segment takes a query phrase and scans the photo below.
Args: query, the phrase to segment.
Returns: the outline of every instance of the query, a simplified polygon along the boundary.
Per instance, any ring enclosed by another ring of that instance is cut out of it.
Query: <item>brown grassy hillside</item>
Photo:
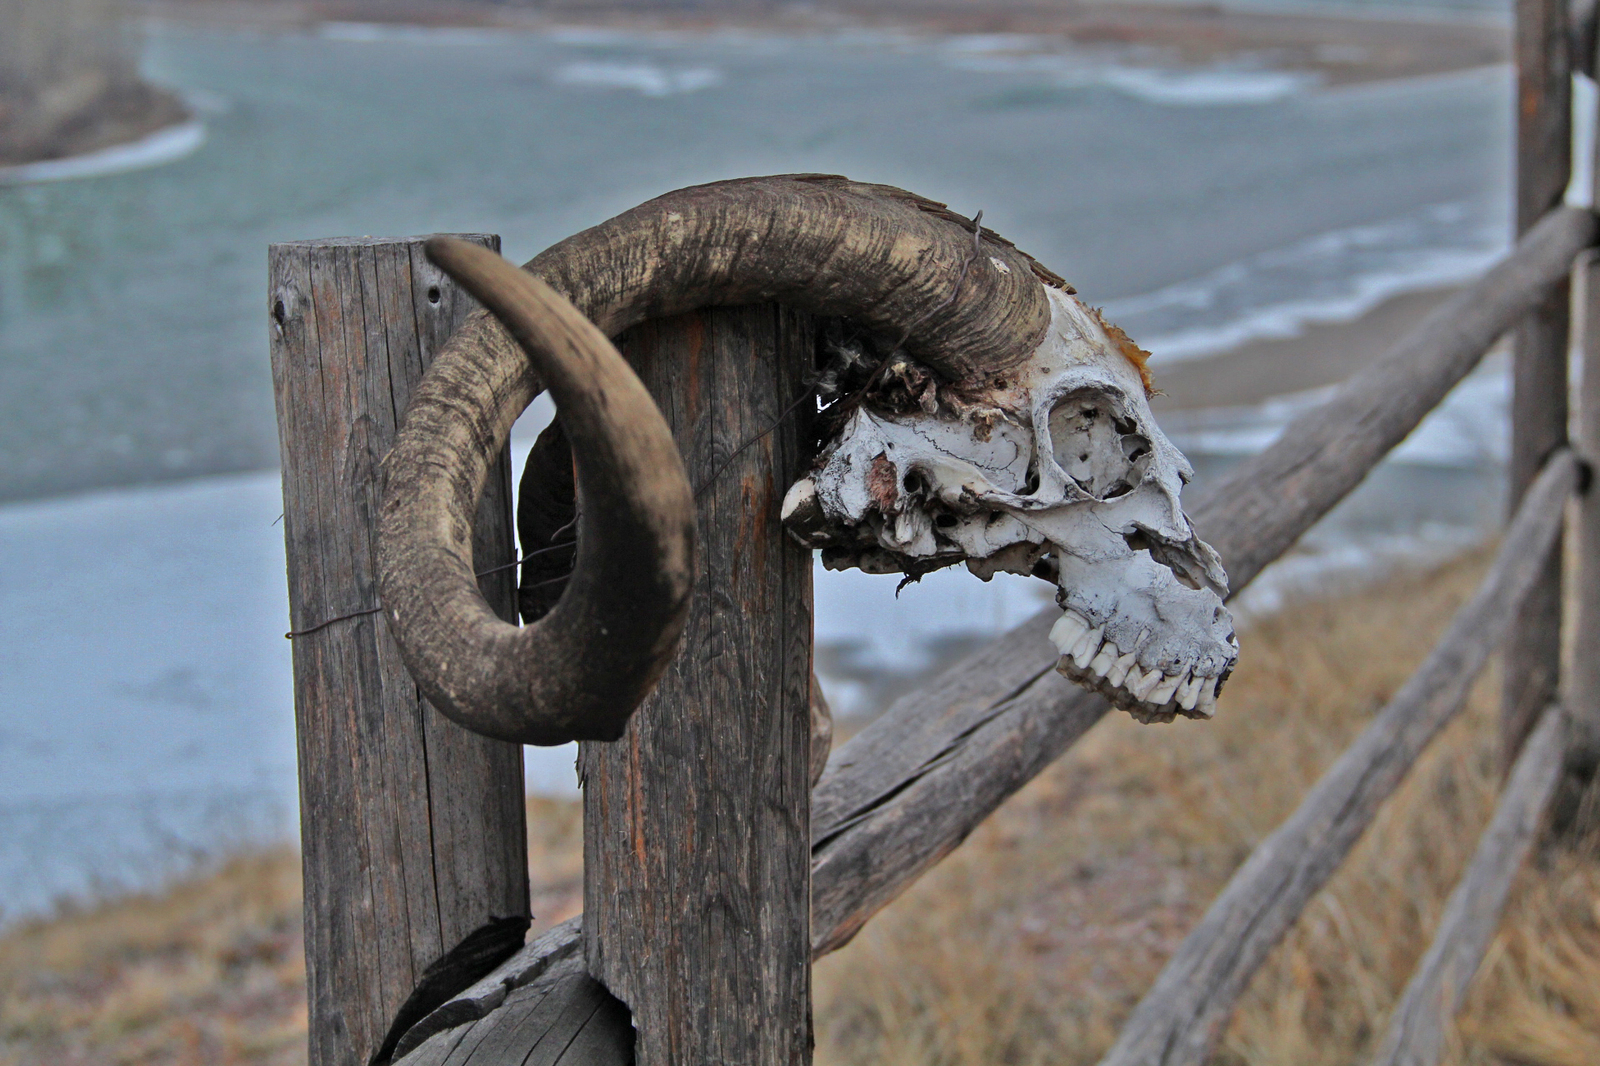
[[[1483,560],[1475,558],[1334,601],[1298,604],[1246,633],[1242,663],[1215,722],[1141,728],[1123,715],[1109,720],[816,973],[818,1062],[827,1066],[976,1066],[1091,1063],[1215,890],[1407,675],[1472,586]],[[287,853],[247,857],[160,895],[123,900],[15,929],[0,939],[0,1064],[302,1063],[305,1020],[296,859]],[[1342,871],[1259,975],[1229,1033],[1220,1063],[1294,1066],[1357,1063],[1376,1035],[1494,803],[1493,680],[1481,685],[1465,715],[1443,735]],[[1541,1066],[1600,1064],[1600,853],[1591,845],[1548,849],[1523,875],[1460,1032],[1452,1062],[1483,1066],[1504,1059]],[[541,927],[577,910],[581,875],[576,804],[532,801],[532,865]]]

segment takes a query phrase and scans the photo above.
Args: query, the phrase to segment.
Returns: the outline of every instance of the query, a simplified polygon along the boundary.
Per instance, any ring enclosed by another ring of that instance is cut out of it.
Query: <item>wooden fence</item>
[[[807,568],[782,555],[781,531],[740,532],[778,546],[759,573],[736,573],[732,540],[707,580],[718,605],[744,619],[770,608],[776,620],[738,634],[761,657],[748,690],[727,683],[724,647],[686,651],[665,696],[687,724],[633,733],[615,752],[587,751],[586,902],[590,912],[542,934],[460,993],[428,996],[426,964],[467,929],[525,915],[509,790],[521,787],[515,768],[486,747],[481,768],[452,777],[429,761],[434,744],[473,747],[416,697],[377,696],[394,649],[377,619],[347,614],[370,601],[371,510],[363,503],[310,537],[308,520],[340,505],[329,484],[365,489],[442,322],[419,348],[414,327],[456,304],[454,290],[403,242],[320,242],[275,249],[272,308],[292,571],[316,576],[320,598],[296,591],[296,628],[354,619],[334,641],[358,641],[362,654],[341,657],[315,641],[296,641],[302,746],[313,1066],[387,1060],[422,1066],[500,1063],[806,1063],[810,960],[836,949],[1098,721],[1109,705],[1057,675],[1046,610],[897,703],[836,753],[809,801],[809,934],[804,893],[805,805],[802,667],[809,656]],[[1570,169],[1569,50],[1593,64],[1593,8],[1572,22],[1554,0],[1525,0],[1518,6],[1518,240],[1510,254],[1206,494],[1190,512],[1241,590],[1355,487],[1507,333],[1515,333],[1511,520],[1490,572],[1419,669],[1222,891],[1135,1010],[1101,1066],[1175,1066],[1205,1062],[1252,975],[1335,871],[1432,738],[1458,711],[1490,655],[1503,648],[1506,663],[1502,737],[1507,779],[1499,805],[1380,1044],[1376,1063],[1432,1064],[1495,928],[1514,873],[1535,839],[1564,767],[1592,768],[1600,745],[1600,655],[1562,656],[1562,537],[1570,501],[1578,559],[1571,645],[1600,648],[1600,493],[1587,491],[1600,434],[1600,267],[1590,252],[1599,231],[1593,211],[1560,205]],[[691,377],[651,383],[675,428],[702,425],[687,405],[726,399],[751,426],[793,386],[792,352],[809,350],[805,321],[760,308],[701,313],[633,332],[624,343],[708,354]],[[795,463],[794,440],[757,447],[725,500],[702,500],[702,528],[763,507]],[[1576,262],[1583,276],[1585,365],[1576,442],[1567,441],[1569,283]],[[479,517],[482,560],[507,556],[505,501],[496,497]],[[691,471],[708,464],[744,431],[730,424],[688,447]],[[310,408],[371,394],[378,413],[347,412],[334,433]],[[361,798],[353,780],[392,796],[391,762],[421,794],[405,804]],[[687,780],[682,767],[736,761],[740,782]],[[761,398],[738,397],[753,358],[771,369]],[[683,846],[675,868],[639,843],[664,837]],[[378,664],[336,693],[335,674],[355,661]],[[465,849],[452,856],[424,835],[429,824]],[[732,840],[691,835],[727,816]],[[729,804],[763,804],[761,816],[731,819]],[[727,731],[727,716],[747,713],[755,724]],[[444,786],[470,790],[462,802],[443,798]]]

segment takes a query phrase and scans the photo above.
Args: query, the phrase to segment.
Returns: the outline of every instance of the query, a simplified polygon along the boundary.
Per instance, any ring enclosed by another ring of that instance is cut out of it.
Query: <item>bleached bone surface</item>
[[[1066,291],[1051,288],[1052,326],[1031,361],[1003,385],[956,403],[926,399],[907,414],[858,405],[819,458],[814,474],[790,488],[783,519],[802,542],[822,548],[825,566],[917,575],[960,561],[984,581],[1001,571],[1036,575],[1054,581],[1063,616],[1051,635],[1060,653],[1058,670],[1146,721],[1213,715],[1217,692],[1238,657],[1232,619],[1223,604],[1228,582],[1217,555],[1197,537],[1179,498],[1193,470],[1151,417],[1142,379],[1097,315]]]

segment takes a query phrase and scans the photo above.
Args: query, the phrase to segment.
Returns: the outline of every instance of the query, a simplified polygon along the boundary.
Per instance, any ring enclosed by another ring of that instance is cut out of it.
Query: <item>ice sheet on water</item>
[[[1509,364],[1503,353],[1495,353],[1452,391],[1391,454],[1390,462],[1463,469],[1493,469],[1509,459],[1511,386]],[[1263,450],[1277,439],[1292,420],[1328,400],[1338,390],[1335,385],[1271,398],[1259,404],[1166,413],[1160,417],[1161,426],[1179,448],[1190,456],[1247,456]]]
[[[551,78],[558,85],[591,89],[627,90],[655,98],[700,91],[720,86],[725,79],[719,70],[709,67],[669,67],[647,62],[615,62],[588,61],[568,63],[557,68]]]
[[[297,805],[291,670],[279,476],[276,472],[201,480],[0,507],[0,706],[0,896],[11,915],[35,911],[57,896],[104,887],[139,887],[230,844],[293,836]],[[529,789],[571,795],[577,791],[570,749],[526,749]],[[96,833],[77,832],[78,825],[99,825]]]
[[[1455,202],[1430,205],[1388,220],[1328,232],[1215,269],[1199,277],[1138,296],[1112,300],[1104,312],[1151,352],[1155,365],[1202,358],[1251,340],[1296,336],[1312,324],[1352,321],[1400,293],[1465,283],[1480,274],[1508,249],[1508,224],[1501,204]]]
[[[1222,66],[1207,67],[1159,65],[1100,50],[1061,49],[1053,43],[1022,35],[986,35],[954,38],[938,47],[935,52],[952,68],[975,73],[1028,74],[1038,77],[1041,87],[1064,92],[1106,88],[1146,103],[1174,107],[1250,106],[1271,103],[1313,88],[1320,82],[1315,74],[1258,67]]]

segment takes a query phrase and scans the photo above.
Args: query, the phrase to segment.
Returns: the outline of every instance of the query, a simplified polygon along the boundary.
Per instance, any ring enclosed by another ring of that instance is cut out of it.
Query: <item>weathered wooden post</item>
[[[812,629],[811,553],[786,537],[779,521],[783,496],[807,458],[808,408],[800,402],[814,349],[810,319],[792,311],[761,305],[701,312],[643,324],[624,335],[619,346],[646,383],[677,438],[699,504],[697,584],[680,655],[618,744],[585,744],[585,936],[589,970],[633,1010],[638,1066],[795,1066],[810,1062],[809,875],[809,693]]]
[[[1591,766],[1600,761],[1600,654],[1595,653],[1600,647],[1600,487],[1594,483],[1600,471],[1600,255],[1591,252],[1579,261],[1583,264],[1582,364],[1578,408],[1576,445],[1580,458],[1588,464],[1588,484],[1578,498],[1573,531],[1578,567],[1573,584],[1575,603],[1573,636],[1562,698],[1573,724],[1571,743],[1581,761]],[[1596,31],[1596,6],[1589,3],[1582,31],[1574,36],[1588,52],[1579,57],[1593,73],[1600,44]],[[1591,202],[1600,207],[1600,140],[1596,140]]]
[[[1571,70],[1566,0],[1518,0],[1516,7],[1517,113],[1516,218],[1518,236],[1526,232],[1548,211],[1560,203],[1571,173]],[[1509,512],[1513,513],[1548,457],[1567,441],[1567,351],[1569,343],[1570,288],[1562,282],[1516,330],[1513,349],[1512,453],[1509,474]],[[1508,769],[1539,714],[1557,696],[1561,656],[1561,553],[1559,547],[1522,609],[1506,645],[1501,736],[1501,766]]]
[[[425,367],[471,308],[471,301],[422,255],[422,240],[363,239],[274,244],[268,254],[271,351],[282,452],[285,530],[294,653],[312,1066],[365,1066],[427,965],[491,919],[527,915],[528,904],[521,746],[476,736],[443,717],[421,698],[379,613],[374,565],[380,463],[393,443],[400,414]],[[478,516],[473,553],[483,569],[513,562],[509,458],[503,454]],[[503,618],[515,618],[514,570],[506,569],[481,581],[485,596]],[[498,250],[497,236],[468,238]]]

